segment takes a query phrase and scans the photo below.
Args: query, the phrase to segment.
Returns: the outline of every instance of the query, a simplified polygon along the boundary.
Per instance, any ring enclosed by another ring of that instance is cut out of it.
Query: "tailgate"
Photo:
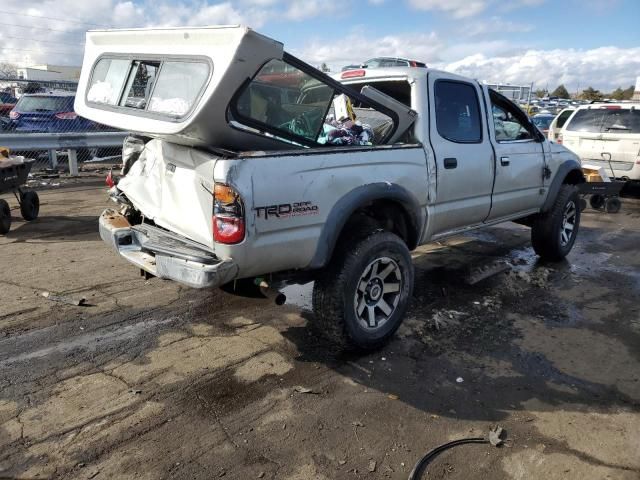
[[[136,208],[142,212],[146,218],[153,220],[156,224],[205,246],[214,251],[212,227],[213,198],[211,193],[213,188],[213,171],[217,156],[192,148],[168,143],[153,139],[146,146],[144,151],[126,176],[119,181],[118,188],[123,191]]]

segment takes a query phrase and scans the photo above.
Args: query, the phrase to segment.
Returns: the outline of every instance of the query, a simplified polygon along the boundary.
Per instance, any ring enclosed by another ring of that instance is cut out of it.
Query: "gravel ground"
[[[507,224],[423,247],[414,252],[417,281],[412,305],[402,328],[385,348],[369,355],[343,354],[311,333],[310,286],[287,288],[288,304],[279,308],[266,300],[241,298],[218,291],[191,290],[159,279],[147,280],[102,244],[97,235],[97,216],[107,204],[105,189],[88,179],[41,191],[41,216],[36,222],[25,224],[14,209],[14,228],[0,242],[0,477],[16,478],[341,479],[406,479],[415,462],[427,451],[452,439],[485,436],[493,425],[500,425],[508,432],[505,446],[467,445],[448,450],[431,463],[423,479],[640,479],[640,255],[640,201],[626,198],[618,215],[586,210],[577,245],[565,263],[541,264],[531,250],[527,228]],[[469,287],[464,281],[469,269],[497,259],[508,261],[511,269]],[[44,291],[87,300],[87,306],[62,305],[41,296]]]

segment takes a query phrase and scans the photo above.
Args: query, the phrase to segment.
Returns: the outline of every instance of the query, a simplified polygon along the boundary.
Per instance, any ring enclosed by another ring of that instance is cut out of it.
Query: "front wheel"
[[[565,184],[561,188],[550,211],[540,214],[533,223],[532,230],[532,244],[535,252],[544,259],[555,261],[562,260],[570,251],[576,239],[580,222],[580,199],[576,186]]]
[[[354,347],[366,350],[378,349],[390,338],[401,324],[413,291],[414,271],[409,249],[397,235],[379,230],[361,239],[351,240],[349,245],[344,245],[334,256],[329,265],[315,281],[313,295],[313,309],[316,317],[314,327],[324,336],[343,347]]]

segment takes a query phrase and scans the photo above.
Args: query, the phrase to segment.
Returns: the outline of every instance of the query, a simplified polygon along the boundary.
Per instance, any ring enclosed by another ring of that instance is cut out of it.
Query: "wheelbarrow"
[[[20,206],[21,215],[25,220],[30,221],[34,220],[38,217],[39,211],[39,198],[36,192],[25,188],[28,176],[35,160],[9,157],[6,148],[0,151],[1,158],[0,159],[0,194],[12,192],[16,198]],[[0,236],[9,232],[11,225],[11,210],[8,202],[4,199],[0,199]]]
[[[618,213],[621,208],[621,202],[619,198],[620,193],[626,182],[616,180],[614,170],[611,161],[611,154],[607,152],[602,152],[601,155],[604,160],[608,162],[612,175],[610,178],[602,168],[599,173],[595,173],[593,169],[589,169],[584,166],[582,166],[588,181],[579,185],[578,189],[581,196],[581,210],[585,209],[587,205],[587,201],[585,197],[589,195],[589,204],[593,209],[598,210],[604,208],[607,213]],[[602,181],[590,181],[593,177]]]

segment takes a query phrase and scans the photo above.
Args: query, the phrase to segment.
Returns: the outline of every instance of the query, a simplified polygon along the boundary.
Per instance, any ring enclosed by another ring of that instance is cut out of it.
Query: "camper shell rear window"
[[[201,57],[161,57],[145,56],[140,58],[133,56],[122,57],[115,55],[104,55],[98,59],[93,68],[86,96],[87,103],[95,107],[110,110],[125,111],[129,114],[148,116],[174,121],[179,120],[189,115],[197,103],[210,79],[213,67],[208,59]]]

